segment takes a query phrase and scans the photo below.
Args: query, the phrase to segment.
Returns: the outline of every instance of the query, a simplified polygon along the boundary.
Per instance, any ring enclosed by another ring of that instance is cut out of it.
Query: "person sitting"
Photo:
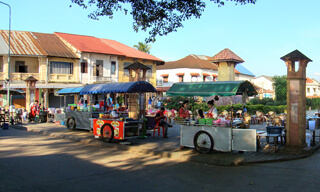
[[[201,109],[200,108],[197,112],[197,116],[196,119],[198,120],[204,118],[203,110]]]
[[[188,105],[189,105],[188,101],[184,101],[179,111],[179,114],[180,118],[186,119],[190,119],[190,114],[188,109]]]
[[[208,118],[212,118],[216,119],[218,115],[217,109],[214,107],[214,100],[211,100],[207,102],[209,109],[208,113],[207,111],[207,116]]]
[[[172,127],[173,126],[169,124],[165,121],[166,117],[164,114],[165,109],[163,108],[165,107],[161,107],[161,109],[156,113],[155,120],[156,125],[161,126],[163,126],[165,130],[164,137],[165,138],[169,138],[167,137],[168,127]]]

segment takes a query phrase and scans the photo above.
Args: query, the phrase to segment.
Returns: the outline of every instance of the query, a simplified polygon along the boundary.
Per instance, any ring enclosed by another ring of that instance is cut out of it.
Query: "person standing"
[[[187,100],[185,100],[182,105],[179,111],[179,116],[184,119],[190,119],[190,114],[188,109],[189,103]]]

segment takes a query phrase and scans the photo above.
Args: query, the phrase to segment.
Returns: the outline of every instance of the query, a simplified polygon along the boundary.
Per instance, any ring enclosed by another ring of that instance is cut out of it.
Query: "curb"
[[[299,153],[285,153],[281,152],[275,153],[255,152],[260,153],[258,157],[254,157],[250,159],[250,155],[246,156],[238,156],[229,158],[227,157],[220,158],[212,155],[213,154],[203,154],[195,153],[194,150],[181,150],[176,152],[166,151],[157,151],[149,149],[144,149],[139,146],[133,146],[123,145],[112,143],[101,142],[101,141],[93,138],[91,139],[83,139],[77,136],[71,135],[65,135],[64,133],[56,132],[52,132],[47,130],[43,128],[29,128],[24,126],[16,125],[10,125],[9,128],[12,128],[30,132],[46,136],[78,142],[98,147],[106,147],[111,149],[127,151],[131,153],[139,154],[143,154],[156,156],[184,161],[191,161],[200,163],[216,165],[221,166],[234,166],[255,164],[286,161],[295,160],[305,158],[311,156],[316,150],[320,148],[320,143],[313,147],[309,147],[307,150],[303,150]]]

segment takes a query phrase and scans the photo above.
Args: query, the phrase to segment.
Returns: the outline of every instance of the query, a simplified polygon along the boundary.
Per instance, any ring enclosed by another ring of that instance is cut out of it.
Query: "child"
[[[27,113],[26,109],[22,109],[24,110],[22,114],[22,120],[25,121],[27,120],[28,112]]]

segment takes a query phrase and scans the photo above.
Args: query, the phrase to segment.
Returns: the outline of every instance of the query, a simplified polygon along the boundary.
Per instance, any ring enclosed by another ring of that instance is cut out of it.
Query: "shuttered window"
[[[115,61],[111,61],[111,74],[115,74],[116,70],[116,62]]]
[[[73,63],[67,62],[59,62],[51,61],[50,64],[50,74],[73,74]]]

